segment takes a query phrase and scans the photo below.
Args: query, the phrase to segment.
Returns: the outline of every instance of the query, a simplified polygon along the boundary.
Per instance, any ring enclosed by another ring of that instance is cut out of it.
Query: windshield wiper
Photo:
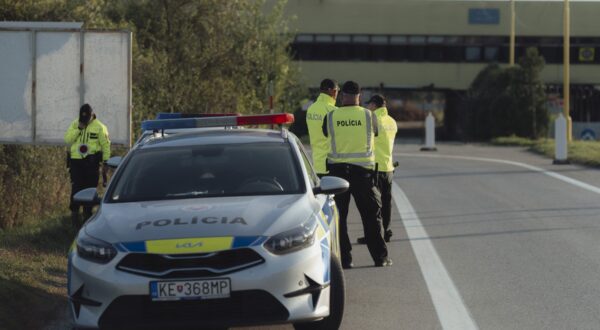
[[[192,192],[179,193],[167,194],[164,196],[169,197],[180,197],[195,196],[204,195],[208,194],[208,191],[190,191]]]

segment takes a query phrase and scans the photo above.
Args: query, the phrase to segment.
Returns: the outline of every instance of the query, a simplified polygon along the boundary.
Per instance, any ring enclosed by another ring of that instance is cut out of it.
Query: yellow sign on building
[[[595,57],[595,48],[593,47],[580,47],[579,50],[579,61],[582,62],[593,62]]]

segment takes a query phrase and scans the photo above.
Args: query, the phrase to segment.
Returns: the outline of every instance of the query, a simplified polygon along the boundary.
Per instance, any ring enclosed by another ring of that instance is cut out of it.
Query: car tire
[[[310,322],[295,323],[293,327],[297,330],[328,330],[339,329],[343,318],[345,299],[345,283],[342,266],[338,258],[332,256],[331,263],[330,310],[330,315],[318,321]]]

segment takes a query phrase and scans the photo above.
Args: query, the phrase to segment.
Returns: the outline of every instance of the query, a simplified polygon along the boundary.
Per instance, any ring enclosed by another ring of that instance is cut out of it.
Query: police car
[[[130,328],[134,327],[173,328],[179,327],[226,328],[234,326],[291,323],[298,329],[337,329],[341,323],[344,306],[344,280],[339,258],[338,213],[332,195],[348,190],[348,182],[336,177],[317,178],[307,154],[298,138],[286,130],[246,129],[242,125],[283,124],[294,122],[291,114],[270,115],[197,118],[171,118],[145,121],[142,126],[145,133],[124,158],[112,158],[108,164],[117,168],[103,198],[99,197],[95,188],[84,189],[75,195],[75,201],[89,205],[99,205],[98,211],[80,230],[68,256],[68,292],[75,328]]]

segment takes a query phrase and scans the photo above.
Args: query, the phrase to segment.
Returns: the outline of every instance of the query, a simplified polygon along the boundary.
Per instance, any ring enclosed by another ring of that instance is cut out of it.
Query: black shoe
[[[387,267],[392,266],[393,262],[392,261],[389,257],[385,257],[384,259],[379,262],[376,262],[375,265],[377,267]]]
[[[385,242],[390,242],[390,239],[393,235],[392,231],[388,229],[384,234],[384,238]]]
[[[366,244],[366,238],[364,237],[361,237],[357,238],[357,244]]]
[[[343,262],[342,264],[342,268],[345,269],[350,269],[354,267],[354,266],[353,262],[349,261],[351,262]]]

